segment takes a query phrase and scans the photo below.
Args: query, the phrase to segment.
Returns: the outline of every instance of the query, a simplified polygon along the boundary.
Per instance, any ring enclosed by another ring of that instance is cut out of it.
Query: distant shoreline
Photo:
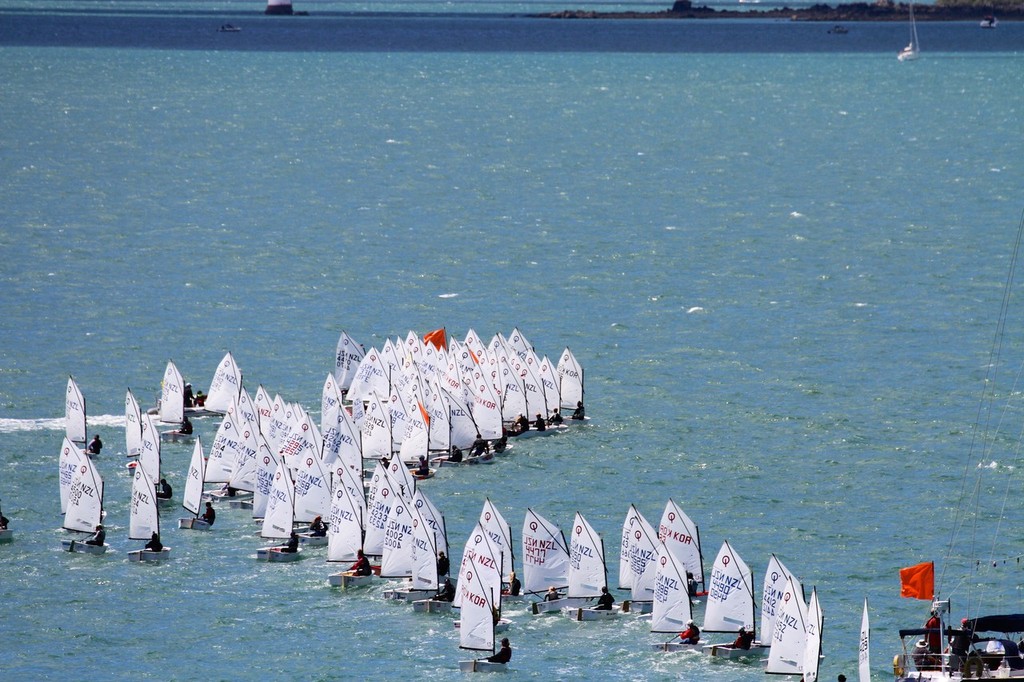
[[[892,4],[886,5],[863,3],[840,4],[833,6],[822,4],[797,9],[784,7],[776,9],[725,10],[701,6],[691,6],[687,0],[680,0],[670,9],[657,12],[605,12],[585,10],[564,10],[556,12],[528,15],[536,17],[572,19],[784,19],[794,21],[821,22],[907,21],[910,6],[903,4]],[[953,6],[915,5],[915,18],[919,21],[979,21],[986,16],[993,15],[992,9],[975,6]],[[1024,7],[1017,9],[1003,9],[994,13],[999,21],[1024,21]]]

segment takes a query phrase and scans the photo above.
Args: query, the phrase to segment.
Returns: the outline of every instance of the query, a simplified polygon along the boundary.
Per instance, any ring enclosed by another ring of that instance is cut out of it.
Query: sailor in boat
[[[530,429],[530,423],[524,414],[520,414],[513,423],[512,430],[513,435],[518,435],[524,433]]]
[[[506,664],[511,660],[512,652],[509,639],[506,637],[501,640],[501,646],[498,652],[486,659],[489,662]]]
[[[0,530],[8,530],[9,519],[0,512]]]
[[[463,454],[461,449],[452,444],[448,459],[447,461],[453,463],[461,463],[463,460]]]
[[[736,639],[732,644],[732,648],[736,649],[749,650],[754,640],[755,635],[752,625],[749,630],[745,627],[741,626],[738,631],[738,635]]]
[[[281,546],[281,552],[288,553],[297,553],[298,551],[299,540],[296,532],[292,531],[287,543]]]
[[[698,643],[700,639],[700,630],[695,624],[693,620],[687,620],[686,625],[687,625],[687,629],[677,635],[683,644],[692,644],[694,645]]]
[[[196,406],[195,398],[191,383],[185,383],[183,391],[183,399],[184,407],[188,408],[192,408]]]
[[[500,453],[504,452],[507,447],[508,435],[503,432],[502,437],[495,441],[492,447],[495,453]]]
[[[158,532],[153,532],[150,540],[144,547],[145,551],[160,552],[164,549]]]
[[[429,465],[426,457],[421,455],[419,458],[417,468],[413,471],[414,475],[419,476],[428,476],[430,473]]]
[[[548,425],[559,425],[563,423],[563,419],[558,408],[555,408],[548,420]]]
[[[216,513],[213,507],[211,502],[207,501],[204,512],[200,518],[212,527],[216,517]]]
[[[546,431],[547,426],[546,421],[540,413],[538,413],[535,420],[534,425],[535,430],[539,432]]]
[[[585,419],[585,409],[582,401],[578,401],[575,409],[572,415],[571,414],[571,419],[576,420],[581,420]]]
[[[481,437],[481,436],[478,432],[474,441],[471,447],[470,454],[471,457],[476,457],[480,456],[488,451],[489,445],[487,441]]]
[[[161,478],[158,484],[157,489],[155,494],[157,499],[171,499],[173,491],[170,485],[165,478]]]
[[[196,394],[194,400],[194,407],[201,408],[205,406],[206,395],[200,390]]]
[[[695,597],[697,594],[697,588],[698,584],[693,575],[692,571],[686,571],[686,575],[688,595],[691,597]]]
[[[102,449],[103,444],[98,434],[96,434],[87,446],[86,453],[90,455],[99,455]]]
[[[94,534],[84,542],[89,545],[103,546],[105,543],[105,531],[103,525],[97,525],[95,528]]]
[[[438,593],[433,596],[433,601],[452,602],[456,594],[456,590],[449,577],[446,577]]]
[[[186,415],[184,417],[181,426],[178,431],[181,434],[186,435],[190,435],[194,432],[193,425]]]
[[[326,537],[327,531],[327,524],[325,524],[320,515],[317,515],[310,524],[309,529],[310,535],[313,537]]]
[[[522,585],[521,581],[519,580],[514,571],[511,571],[509,577],[509,581],[507,594],[510,596],[519,596],[521,591]]]
[[[598,599],[597,604],[594,608],[594,610],[612,610],[614,603],[614,599],[605,585],[602,589],[602,593]]]
[[[353,565],[349,569],[350,573],[356,576],[368,576],[372,574],[372,566],[361,548],[357,553],[357,559]]]
[[[437,563],[437,572],[438,576],[448,576],[450,572],[450,562],[444,551],[440,551],[438,554]]]
[[[561,598],[561,596],[558,592],[555,587],[550,586],[545,594],[544,599],[545,602],[555,601]]]

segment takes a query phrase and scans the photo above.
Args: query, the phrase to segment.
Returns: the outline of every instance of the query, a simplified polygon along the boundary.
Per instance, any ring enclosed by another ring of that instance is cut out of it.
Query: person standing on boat
[[[193,425],[187,416],[184,416],[179,432],[185,435],[189,435],[193,434]]]
[[[183,401],[184,407],[189,408],[195,407],[195,399],[191,383],[185,383],[183,393]]]
[[[438,554],[437,563],[437,572],[438,576],[448,576],[450,572],[450,562],[444,551],[440,551]]]
[[[512,652],[509,639],[506,637],[501,640],[501,646],[498,652],[486,659],[488,662],[499,663],[507,663],[511,660]]]
[[[201,517],[203,521],[212,526],[214,522],[216,517],[216,513],[213,507],[211,502],[207,501],[206,504],[205,510]]]
[[[687,620],[686,624],[688,628],[678,635],[681,643],[694,645],[698,643],[700,638],[700,630],[695,624],[693,620]]]
[[[171,499],[173,491],[170,485],[165,478],[161,478],[157,487],[156,494],[157,499]]]
[[[738,635],[735,641],[733,642],[732,647],[736,649],[748,650],[750,649],[754,639],[754,634],[753,627],[749,630],[742,626],[738,629]]]
[[[598,599],[597,604],[594,608],[596,610],[611,610],[614,604],[614,599],[605,585],[602,589],[602,593]]]
[[[147,551],[157,552],[161,552],[163,548],[162,543],[160,539],[159,533],[153,531],[150,541],[145,545],[144,549]]]
[[[196,394],[194,401],[194,406],[200,408],[204,407],[206,398],[206,396],[200,389]]]
[[[87,454],[94,455],[99,455],[103,447],[103,444],[98,434],[95,434],[93,438],[88,445],[86,450]]]
[[[372,568],[369,561],[361,548],[357,553],[357,561],[350,567],[349,571],[356,576],[368,576],[372,574]]]
[[[85,541],[85,544],[92,545],[101,546],[105,544],[105,531],[103,525],[97,525],[93,535]]]
[[[928,631],[926,635],[929,653],[938,654],[941,650],[941,621],[936,610],[932,610],[929,617],[924,626]]]

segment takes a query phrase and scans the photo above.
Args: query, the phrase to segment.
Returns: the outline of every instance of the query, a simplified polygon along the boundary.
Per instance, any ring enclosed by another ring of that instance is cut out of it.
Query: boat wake
[[[29,431],[65,431],[65,418],[22,419],[0,418],[0,433],[9,433]],[[90,416],[89,421],[90,426],[118,427],[122,428],[126,425],[124,415],[100,415],[98,416]]]

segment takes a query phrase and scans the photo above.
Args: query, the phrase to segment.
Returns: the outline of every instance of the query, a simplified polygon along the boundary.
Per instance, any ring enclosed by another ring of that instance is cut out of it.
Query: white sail
[[[489,536],[492,543],[502,555],[504,564],[500,569],[506,573],[515,570],[515,564],[511,530],[510,525],[490,500],[486,497],[479,521],[480,525]]]
[[[802,671],[807,633],[807,608],[800,590],[790,577],[782,594],[771,638],[771,645],[766,668],[767,673],[800,675]]]
[[[258,409],[252,398],[249,395],[247,390],[243,387],[239,390],[238,399],[236,405],[236,415],[239,425],[243,427],[249,426],[258,431],[259,429],[259,418]]]
[[[219,364],[213,376],[205,402],[204,409],[215,412],[226,412],[231,405],[233,400],[236,400],[242,387],[242,374],[230,352],[228,352]]]
[[[274,481],[267,502],[267,506],[261,530],[261,537],[271,539],[282,539],[289,538],[293,530],[294,514],[294,482],[286,464],[281,460],[274,475]]]
[[[740,627],[745,627],[748,631],[754,628],[754,604],[752,574],[750,568],[725,540],[712,567],[705,611],[704,630],[711,632],[737,632]]]
[[[182,501],[182,507],[197,516],[199,515],[205,477],[205,467],[206,463],[200,436],[196,436],[195,442],[187,474]]]
[[[578,511],[574,519],[573,528],[570,538],[570,558],[567,596],[571,598],[588,598],[600,596],[602,588],[607,586],[606,569],[602,539]]]
[[[558,377],[561,403],[563,408],[575,409],[577,402],[584,402],[584,371],[568,347],[566,347],[561,356],[556,366],[556,373]]]
[[[281,455],[283,446],[291,430],[291,425],[287,416],[288,408],[280,395],[275,395],[271,403],[270,413],[266,419],[261,420],[261,431],[265,436],[270,447],[276,455]]]
[[[803,682],[816,682],[818,678],[822,640],[823,616],[819,600],[817,595],[816,588],[812,588],[812,593],[807,609],[807,620],[806,641],[802,661]]]
[[[660,542],[657,550],[651,625],[651,632],[679,632],[686,628],[686,622],[692,618],[692,610],[685,573],[685,567],[665,543]]]
[[[71,442],[84,445],[87,439],[86,405],[84,397],[73,377],[69,376],[66,391],[65,420],[65,432],[67,437]]]
[[[864,602],[861,627],[858,660],[859,682],[871,682],[870,665],[870,629],[868,607],[868,600],[865,598]]]
[[[255,520],[264,518],[273,486],[276,471],[279,465],[279,460],[270,448],[262,434],[258,434],[257,438],[259,445],[256,461],[257,465],[254,483],[252,516]]]
[[[486,368],[478,366],[474,370],[472,376],[473,402],[472,408],[474,421],[481,437],[490,440],[500,438],[503,432],[501,405],[500,400],[492,385]]]
[[[82,460],[87,459],[80,448],[65,435],[58,460],[59,486],[61,509],[62,514],[66,513],[68,501],[68,494],[77,471]]]
[[[457,597],[461,597],[461,609],[459,635],[459,646],[464,649],[493,652],[495,643],[493,614],[500,589],[497,593],[487,578],[488,569],[481,569],[473,557],[464,560],[465,573],[460,572]]]
[[[209,451],[206,472],[206,483],[227,484],[231,479],[242,439],[234,415],[229,412],[224,415]]]
[[[405,462],[417,462],[419,457],[427,457],[429,451],[430,431],[430,417],[421,400],[410,400],[411,413],[407,415],[405,433],[399,452],[399,459]]]
[[[411,504],[404,500],[400,500],[393,506],[386,522],[386,529],[382,553],[380,574],[381,578],[402,578],[411,577],[413,572],[413,517]]]
[[[256,413],[259,430],[266,436],[266,432],[269,427],[269,423],[273,412],[273,402],[265,388],[260,384],[257,388],[253,401]]]
[[[774,553],[769,559],[766,569],[762,589],[760,632],[765,639],[774,631],[775,623],[778,612],[782,605],[788,582],[792,580],[793,586],[802,596],[803,592],[802,584],[785,566]]]
[[[416,490],[416,483],[409,470],[397,457],[392,459],[387,468],[388,475],[395,484],[394,490],[407,502],[411,503]]]
[[[348,391],[359,365],[365,354],[362,346],[354,341],[346,332],[342,331],[336,347],[334,371],[333,375],[338,385],[340,391]]]
[[[383,457],[390,457],[392,450],[392,440],[391,417],[389,412],[378,394],[374,392],[369,395],[366,410],[361,427],[362,453],[364,458],[379,459]]]
[[[180,424],[183,420],[184,412],[184,382],[182,376],[172,360],[167,363],[161,386],[161,396],[159,406],[159,420],[164,423]]]
[[[69,530],[88,532],[93,532],[102,519],[103,481],[95,467],[88,457],[81,457],[69,487],[67,509],[64,518],[63,527]]]
[[[644,589],[636,590],[637,582],[642,582],[649,565],[656,560],[657,548],[657,534],[643,515],[631,503],[623,524],[620,549],[619,578],[619,588],[631,590],[632,600],[647,601],[652,599],[653,582],[654,573],[649,574]]]
[[[342,467],[334,479],[334,487],[330,512],[328,518],[328,543],[327,562],[355,561],[359,550],[363,548],[363,531],[366,507],[362,494],[362,483],[353,479],[350,473]]]
[[[690,572],[698,584],[706,585],[698,526],[692,521],[674,501],[670,498],[667,503],[659,524],[658,533],[658,539],[664,542],[684,566],[686,571]]]
[[[300,522],[311,522],[317,516],[324,517],[328,516],[331,503],[331,490],[327,471],[320,459],[312,453],[307,451],[303,456],[297,458],[294,476],[295,482],[294,520]]]
[[[475,442],[479,429],[474,419],[471,407],[460,394],[442,390],[442,402],[448,408],[449,438],[450,444],[463,449],[467,449]]]
[[[558,377],[556,369],[547,356],[541,359],[537,372],[537,376],[541,383],[546,408],[545,415],[550,415],[557,409],[561,409],[561,396],[559,388]]]
[[[138,403],[131,390],[129,388],[126,393],[125,402],[125,431],[126,455],[130,457],[140,456],[142,447],[142,436],[141,413]]]
[[[523,592],[528,593],[543,593],[550,587],[561,589],[568,586],[569,550],[563,533],[557,525],[549,521],[533,510],[528,508],[525,516],[522,534]]]
[[[228,485],[237,490],[249,492],[253,492],[255,488],[258,463],[257,458],[260,447],[260,436],[254,423],[247,419],[239,406],[236,404],[231,407],[233,420],[239,429],[239,440],[234,453],[235,459],[233,463]],[[243,389],[242,394],[246,394]]]
[[[498,362],[496,384],[501,397],[501,412],[503,421],[508,422],[515,420],[519,415],[526,415],[529,419],[532,415],[529,409],[522,379],[513,367],[507,354],[501,354]]]
[[[159,481],[161,465],[161,442],[160,435],[152,415],[147,413],[142,416],[142,447],[138,461],[138,466],[145,469],[148,476],[152,481]]]
[[[364,551],[371,555],[380,555],[383,551],[387,520],[393,506],[401,500],[401,496],[391,487],[387,473],[387,468],[379,461],[371,479],[371,485],[367,499],[367,513],[365,530]]]
[[[417,489],[413,497],[413,505],[419,513],[431,531],[434,538],[434,546],[438,552],[443,551],[448,555],[449,550],[445,517],[421,490]]]
[[[438,551],[445,548],[438,548],[436,535],[425,518],[421,510],[414,505],[412,509],[412,589],[417,590],[435,590],[439,588],[437,565]]]
[[[347,397],[354,402],[369,399],[375,392],[384,395],[389,394],[391,389],[390,370],[383,357],[381,352],[376,349],[370,349],[361,360],[350,383]]]
[[[456,594],[452,605],[456,607],[463,607],[467,593],[478,594],[469,584],[477,579],[482,580],[483,584],[494,587],[495,600],[500,596],[502,555],[500,548],[493,544],[488,534],[479,522],[474,527],[464,546],[456,587]],[[475,573],[479,574],[478,579],[470,576],[475,566]]]
[[[159,516],[155,494],[155,482],[149,475],[145,467],[137,466],[134,470],[130,507],[129,538],[135,540],[150,540],[153,533],[159,533]]]
[[[654,597],[654,560],[657,555],[657,535],[653,528],[633,504],[630,508],[623,523],[623,536],[618,569],[618,587],[630,591],[634,601],[651,601]]]

